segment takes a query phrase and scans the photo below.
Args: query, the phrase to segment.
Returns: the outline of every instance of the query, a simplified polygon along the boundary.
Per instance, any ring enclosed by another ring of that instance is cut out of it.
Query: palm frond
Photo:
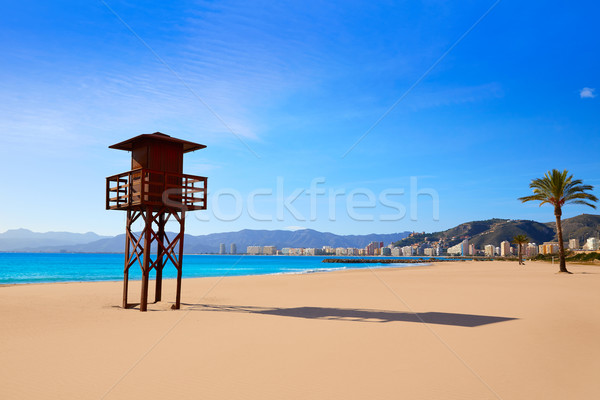
[[[590,203],[582,200],[575,200],[570,202],[572,204],[576,204],[588,206],[594,209],[596,209],[596,205]]]
[[[563,204],[570,203],[584,205],[596,208],[591,202],[597,202],[598,198],[589,192],[593,190],[593,186],[589,185],[584,185],[582,179],[573,179],[573,175],[569,175],[567,170],[561,171],[554,169],[545,173],[543,178],[533,179],[529,186],[533,191],[533,195],[518,198],[520,202],[539,201],[541,205],[548,203],[560,208]]]

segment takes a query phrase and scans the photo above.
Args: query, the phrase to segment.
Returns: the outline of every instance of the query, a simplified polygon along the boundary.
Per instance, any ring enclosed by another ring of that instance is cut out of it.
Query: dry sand
[[[149,305],[149,313],[120,309],[121,282],[26,285],[0,287],[0,399],[482,399],[600,399],[600,266],[569,266],[574,275],[555,274],[556,266],[529,262],[523,269],[514,262],[455,262],[423,267],[350,271],[296,275],[186,279],[183,283],[183,310],[168,310],[174,297],[174,281],[166,281],[163,296],[166,301]],[[131,283],[130,299],[139,297],[139,282]]]

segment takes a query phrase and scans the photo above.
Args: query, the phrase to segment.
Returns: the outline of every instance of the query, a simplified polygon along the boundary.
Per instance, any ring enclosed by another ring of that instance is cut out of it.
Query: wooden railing
[[[133,209],[150,206],[154,208],[167,207],[185,211],[206,210],[206,193],[207,177],[164,172],[147,169],[136,169],[134,170],[111,176],[106,178],[106,210],[122,210]]]

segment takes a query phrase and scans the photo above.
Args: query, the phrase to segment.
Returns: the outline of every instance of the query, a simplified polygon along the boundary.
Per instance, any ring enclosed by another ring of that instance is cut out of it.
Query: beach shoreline
[[[596,265],[570,265],[574,275],[559,275],[550,264],[533,262],[519,268],[516,262],[436,262],[426,268],[391,268],[383,266],[315,273],[195,278],[183,279],[182,310],[169,310],[174,300],[174,279],[164,280],[163,302],[153,303],[152,286],[147,313],[120,307],[122,282],[115,281],[25,284],[0,287],[0,315],[5,327],[0,332],[1,375],[0,397],[8,399],[120,399],[124,398],[297,399],[363,398],[508,399],[586,399],[599,397],[600,346],[596,345],[600,327],[599,293],[600,271]],[[130,282],[129,298],[138,301],[140,281]]]

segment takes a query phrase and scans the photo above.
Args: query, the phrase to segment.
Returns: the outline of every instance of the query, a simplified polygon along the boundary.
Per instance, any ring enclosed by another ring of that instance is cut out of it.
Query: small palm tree
[[[526,235],[515,235],[512,241],[513,244],[517,244],[518,248],[518,251],[519,265],[524,265],[523,258],[523,253],[522,249],[524,244],[528,243],[529,239]]]
[[[522,202],[535,201],[539,201],[541,205],[548,203],[554,206],[554,214],[556,219],[557,233],[557,238],[559,246],[559,253],[560,263],[559,272],[570,273],[566,268],[564,244],[563,240],[561,220],[562,212],[562,206],[568,203],[585,205],[596,208],[592,202],[598,201],[597,197],[588,192],[593,190],[593,186],[589,185],[583,185],[581,180],[577,179],[574,180],[572,175],[568,175],[568,170],[561,171],[554,169],[552,171],[548,171],[543,178],[533,179],[529,186],[533,191],[533,195],[519,198]]]

